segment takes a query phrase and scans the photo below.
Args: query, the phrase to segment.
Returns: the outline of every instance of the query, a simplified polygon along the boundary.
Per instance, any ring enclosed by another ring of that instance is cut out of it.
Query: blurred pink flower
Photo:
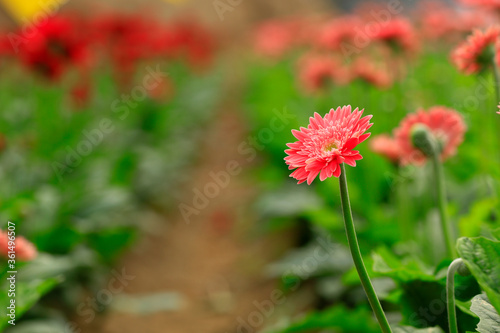
[[[360,79],[381,89],[391,86],[392,80],[387,71],[376,67],[376,65],[369,59],[365,57],[360,57],[355,60],[350,67],[351,71],[351,79]]]
[[[493,27],[483,32],[477,29],[467,39],[452,52],[452,60],[458,69],[466,74],[471,74],[480,72],[492,65],[494,60],[498,65],[499,61],[498,56],[498,51],[500,31],[499,27]]]
[[[358,150],[353,150],[358,144],[364,141],[369,137],[371,133],[365,133],[373,124],[369,122],[372,116],[361,117],[364,110],[355,109],[351,112],[351,105],[332,109],[323,117],[316,113],[310,118],[310,122],[307,128],[301,127],[299,131],[292,129],[292,133],[299,141],[287,144],[290,149],[284,150],[288,156],[284,158],[290,170],[297,169],[289,175],[298,180],[298,184],[305,182],[310,185],[318,174],[321,181],[331,176],[339,177],[341,172],[340,164],[345,163],[352,166],[356,166],[356,160],[363,159]]]
[[[417,36],[413,27],[409,20],[404,18],[395,18],[380,26],[380,28],[376,33],[372,35],[373,39],[385,42],[389,46],[394,49],[398,51],[403,51],[412,52],[417,50],[418,46]]]
[[[307,55],[299,60],[298,66],[299,68],[299,79],[302,85],[307,91],[312,92],[319,90],[332,83],[346,83],[347,75],[346,70],[332,57],[320,55]]]
[[[14,250],[16,259],[24,261],[29,261],[33,259],[37,256],[37,250],[35,246],[30,242],[21,236],[15,236],[15,246]],[[0,231],[0,254],[8,259],[9,249],[9,237],[7,231]]]
[[[399,146],[396,140],[390,136],[386,134],[382,134],[380,135],[374,136],[371,140],[369,145],[372,151],[380,155],[385,157],[389,160],[393,162],[399,162],[401,154]]]
[[[416,125],[422,125],[426,127],[437,141],[438,145],[441,149],[441,159],[444,160],[452,156],[456,153],[457,148],[463,141],[466,128],[463,118],[457,111],[441,106],[434,106],[427,111],[421,110],[406,116],[401,122],[398,128],[395,129],[394,135],[397,143],[401,150],[401,161],[402,165],[415,164],[419,165],[424,164],[427,158],[420,150],[414,147],[412,140],[412,133]]]
[[[331,20],[322,26],[320,29],[316,42],[319,47],[329,50],[341,50],[342,44],[345,43],[351,43],[356,36],[357,33],[355,27],[362,26],[362,20],[355,16],[345,16]]]
[[[256,53],[265,56],[275,58],[281,57],[295,45],[298,29],[297,23],[292,21],[284,21],[272,20],[264,23],[257,27],[255,34],[254,45]]]
[[[468,5],[484,7],[491,10],[499,10],[500,8],[500,0],[461,0],[462,3]]]
[[[439,42],[461,40],[464,33],[468,34],[474,29],[490,26],[496,21],[495,16],[490,11],[482,9],[466,10],[461,10],[455,7],[450,7],[440,2],[429,0],[420,2],[415,16],[419,21],[419,29],[424,38],[434,40]]]

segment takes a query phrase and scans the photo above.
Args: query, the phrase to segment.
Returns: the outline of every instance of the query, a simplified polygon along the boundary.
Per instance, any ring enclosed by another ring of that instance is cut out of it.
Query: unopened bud
[[[437,146],[436,140],[430,132],[427,126],[420,124],[416,124],[412,129],[411,134],[411,138],[413,146],[421,151],[425,155],[429,157],[433,156],[433,155],[436,150]]]

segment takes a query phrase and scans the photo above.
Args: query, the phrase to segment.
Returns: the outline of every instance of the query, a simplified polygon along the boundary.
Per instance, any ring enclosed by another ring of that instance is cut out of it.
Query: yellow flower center
[[[330,152],[335,149],[338,149],[338,146],[336,142],[332,142],[330,143],[324,147],[324,149],[326,152]]]

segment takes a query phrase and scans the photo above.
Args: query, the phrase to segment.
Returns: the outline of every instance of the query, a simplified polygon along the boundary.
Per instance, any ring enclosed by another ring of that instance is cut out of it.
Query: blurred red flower
[[[54,80],[58,79],[68,67],[73,66],[85,70],[90,64],[90,55],[86,39],[84,38],[73,20],[68,17],[56,16],[48,19],[42,24],[33,27],[34,34],[23,34],[19,50],[21,60],[31,69],[47,78]]]
[[[481,72],[490,67],[496,62],[497,66],[500,64],[499,54],[498,50],[499,46],[500,27],[492,27],[484,32],[480,30],[476,30],[466,40],[453,51],[451,57],[453,62],[459,70],[467,74],[471,74]]]
[[[137,62],[141,59],[151,54],[152,41],[152,37],[154,30],[152,26],[141,17],[137,15],[115,15],[103,15],[97,18],[92,24],[92,30],[94,34],[94,41],[102,47],[103,47],[118,72],[123,74],[127,77],[131,76]]]
[[[10,240],[7,231],[0,231],[0,254],[5,257],[9,259],[9,252],[15,252],[15,258],[24,261],[29,261],[33,259],[37,256],[37,250],[35,246],[30,242],[21,236],[15,236],[15,246],[13,247],[8,244]],[[12,248],[15,251],[11,251]]]

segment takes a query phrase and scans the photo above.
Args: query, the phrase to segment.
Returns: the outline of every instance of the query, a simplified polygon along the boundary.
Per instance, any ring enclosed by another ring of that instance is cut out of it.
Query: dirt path
[[[236,332],[239,316],[245,320],[247,314],[255,310],[253,302],[268,299],[277,282],[262,277],[262,266],[287,246],[275,236],[259,237],[253,230],[254,221],[248,215],[248,207],[253,191],[243,176],[232,177],[227,188],[223,189],[198,216],[193,215],[190,224],[186,223],[179,212],[175,211],[168,221],[164,221],[154,235],[148,236],[125,257],[117,268],[123,267],[127,274],[135,277],[120,294],[116,295],[110,310],[98,317],[90,324],[80,323],[85,332],[115,333],[159,332],[177,333],[192,332],[215,333]],[[211,127],[200,151],[205,152],[193,179],[192,187],[201,187],[211,181],[209,173],[224,170],[228,161],[237,159],[245,169],[249,167],[235,149],[243,139],[240,122],[236,113],[225,112]],[[153,302],[144,301],[144,296],[160,295],[164,293],[173,293],[180,299],[178,308],[173,310],[155,310]],[[143,310],[122,310],[139,299],[146,303]],[[188,190],[185,203],[191,202],[193,194]]]
[[[226,106],[207,130],[207,134],[200,146],[200,158],[192,179],[191,185],[187,187],[183,202],[190,204],[193,198],[192,187],[201,189],[211,180],[209,173],[225,170],[228,162],[232,160],[238,161],[244,167],[240,175],[231,177],[229,185],[221,191],[199,215],[193,215],[189,225],[177,210],[158,224],[153,234],[147,236],[126,255],[117,269],[124,268],[127,274],[135,277],[122,292],[114,296],[114,301],[108,311],[87,324],[84,317],[77,318],[83,333],[256,333],[262,325],[248,325],[251,314],[262,313],[254,303],[269,300],[278,282],[267,279],[262,274],[264,266],[284,252],[293,238],[285,235],[259,235],[255,228],[256,222],[251,214],[250,205],[256,189],[244,175],[252,168],[237,151],[237,147],[245,138],[242,114],[238,109],[245,73],[238,52],[245,55],[248,51],[242,41],[249,33],[248,25],[263,16],[274,17],[278,12],[284,15],[304,11],[317,11],[325,5],[322,0],[307,2],[296,0],[289,2],[259,0],[243,2],[227,15],[223,20],[218,17],[212,2],[198,1],[183,1],[184,6],[169,5],[173,12],[197,12],[227,39],[238,43],[227,42],[236,53],[235,57],[226,55],[226,65],[232,69],[225,93],[231,100],[222,102]],[[294,296],[299,302],[287,301],[285,307],[293,307],[297,303],[304,304],[307,296],[298,294]],[[272,320],[276,320],[281,310],[273,312]],[[258,316],[250,320],[259,322]]]

